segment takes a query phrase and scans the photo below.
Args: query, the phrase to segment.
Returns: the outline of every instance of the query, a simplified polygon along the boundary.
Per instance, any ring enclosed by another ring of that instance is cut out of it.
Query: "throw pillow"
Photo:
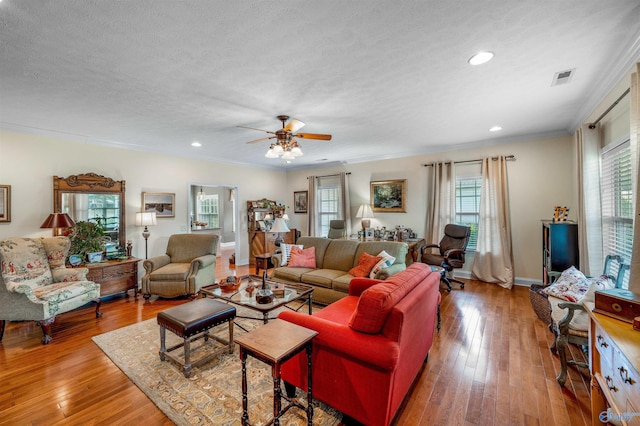
[[[374,278],[381,269],[384,269],[392,265],[396,258],[387,253],[384,249],[377,256],[383,257],[372,269],[369,275],[370,278]]]
[[[383,257],[377,256],[373,256],[365,252],[360,256],[357,265],[347,272],[354,277],[367,277],[370,273],[373,268]]]
[[[288,265],[290,267],[300,267],[316,269],[315,247],[312,246],[303,250],[295,246],[291,248],[291,253]]]
[[[281,243],[280,248],[281,248],[282,258],[281,266],[287,266],[290,256],[292,247],[297,247],[301,249],[305,248],[301,245],[297,245],[291,244]]]
[[[571,302],[577,302],[581,300],[588,291],[590,283],[584,274],[578,270],[573,265],[569,268],[562,272],[561,276],[552,284],[542,290],[543,293]]]

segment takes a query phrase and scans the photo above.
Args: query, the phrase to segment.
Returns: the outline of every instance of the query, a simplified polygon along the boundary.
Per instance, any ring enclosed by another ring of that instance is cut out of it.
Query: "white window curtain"
[[[307,218],[308,222],[307,224],[308,236],[316,236],[316,220],[317,220],[315,212],[316,212],[316,176],[308,176],[308,189],[307,212]]]
[[[638,147],[640,139],[640,62],[636,66],[636,70],[631,77],[631,88],[630,93],[631,97],[630,114],[630,142],[632,151],[637,156],[639,152]],[[631,262],[629,285],[629,290],[636,292],[640,292],[640,279],[636,279],[640,276],[640,221],[634,220],[634,229],[633,252]],[[633,193],[636,194],[639,186],[637,169],[636,171],[636,178]],[[640,207],[638,204],[640,197],[636,197],[635,202],[636,203],[635,212],[640,211]],[[637,220],[637,214],[633,217]]]
[[[444,235],[444,228],[446,224],[455,223],[455,165],[452,161],[448,163],[440,162],[432,164],[428,179],[429,196],[427,198],[426,238],[427,243],[431,243],[438,244]]]
[[[514,280],[513,259],[509,205],[508,185],[506,160],[506,156],[500,156],[496,159],[484,158],[482,162],[482,178],[483,182],[479,218],[477,249],[471,271],[473,278],[490,283],[494,283],[509,289],[513,288]]]
[[[350,194],[349,173],[341,172],[340,175],[340,180],[342,199],[341,205],[342,211],[342,217],[345,221],[345,229],[351,230],[351,209]]]
[[[600,181],[600,140],[598,126],[590,130],[589,125],[584,125],[578,128],[574,136],[574,141],[577,154],[577,164],[578,180],[581,184],[578,188],[578,206],[577,217],[579,238],[580,270],[587,275],[596,274],[603,270],[603,256],[601,200]]]

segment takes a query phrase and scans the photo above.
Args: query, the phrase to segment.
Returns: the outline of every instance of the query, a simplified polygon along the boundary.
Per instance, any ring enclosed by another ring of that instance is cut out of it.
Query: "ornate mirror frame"
[[[124,247],[126,243],[125,198],[125,181],[116,181],[111,178],[106,177],[92,173],[85,173],[87,174],[72,175],[65,178],[56,176],[53,177],[53,188],[54,212],[62,212],[62,195],[65,193],[107,194],[118,194],[120,203],[119,212],[118,245]]]

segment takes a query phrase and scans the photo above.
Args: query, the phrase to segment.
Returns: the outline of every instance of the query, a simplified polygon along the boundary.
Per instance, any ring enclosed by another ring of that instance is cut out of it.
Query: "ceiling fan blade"
[[[255,128],[251,127],[243,126],[237,126],[235,127],[249,129],[264,132],[271,134],[275,134],[275,132],[262,129]]]
[[[293,133],[297,132],[300,129],[306,124],[296,119],[291,119],[288,124],[284,127],[284,130],[287,130]]]
[[[251,141],[247,142],[247,144],[253,144],[261,142],[267,140],[276,138],[274,137],[276,136],[272,136],[270,137],[266,137]]]
[[[302,133],[299,133],[292,136],[305,139],[328,140],[327,141],[332,139],[332,135],[326,134],[303,133]]]

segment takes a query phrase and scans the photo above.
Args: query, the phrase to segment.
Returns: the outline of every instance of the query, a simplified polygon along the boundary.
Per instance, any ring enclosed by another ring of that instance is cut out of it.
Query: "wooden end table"
[[[272,421],[275,426],[280,426],[279,418],[292,407],[297,407],[306,411],[308,426],[312,426],[313,411],[312,398],[312,341],[318,332],[280,319],[276,319],[242,336],[235,338],[235,342],[239,345],[240,355],[242,366],[242,403],[243,407],[242,426],[249,425],[247,389],[246,362],[248,354],[271,366],[272,373],[274,394],[273,417]],[[303,350],[307,352],[308,376],[307,407],[284,396],[288,404],[283,408],[281,404],[282,393],[281,388],[281,365]]]
[[[272,257],[272,253],[265,253],[261,254],[257,254],[255,257],[255,275],[260,275],[260,270],[268,270],[271,257]]]

